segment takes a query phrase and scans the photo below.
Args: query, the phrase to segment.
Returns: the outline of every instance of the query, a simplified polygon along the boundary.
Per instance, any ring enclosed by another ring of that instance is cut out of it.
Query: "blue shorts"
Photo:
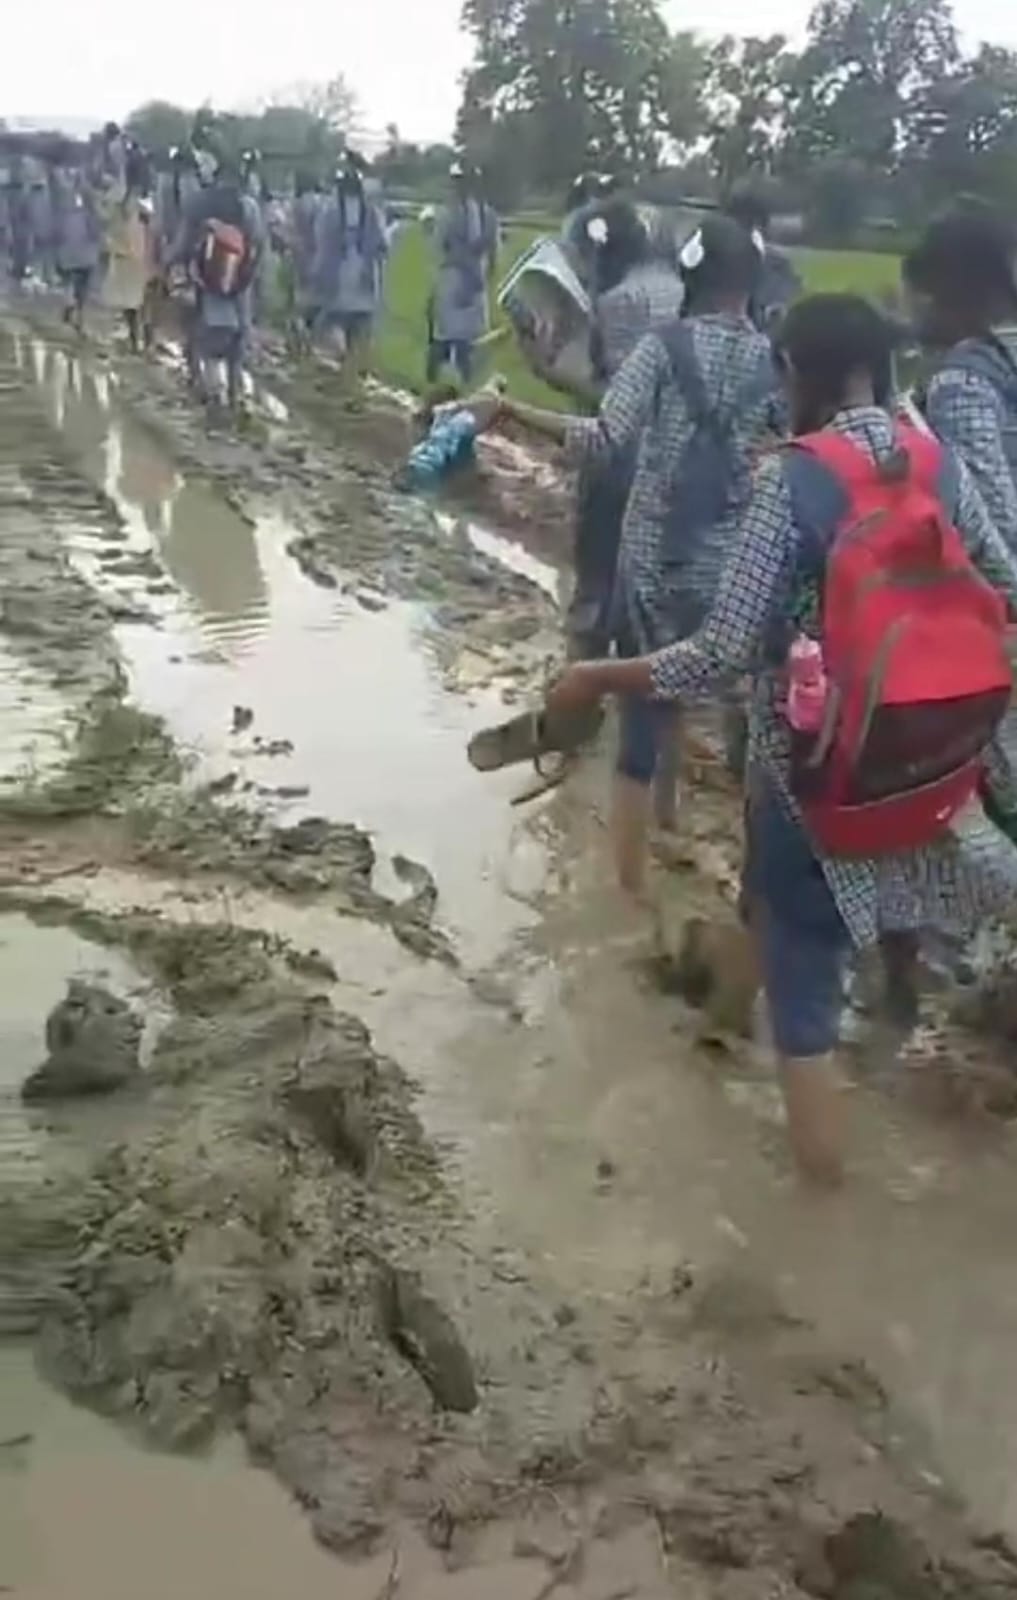
[[[798,1059],[823,1056],[836,1048],[839,1038],[846,966],[850,950],[849,936],[823,872],[802,827],[788,817],[772,786],[755,773],[752,777],[746,809],[746,849],[743,873],[743,902],[755,932],[775,1047],[782,1056]]]
[[[640,696],[626,695],[619,702],[619,741],[616,770],[620,775],[644,786],[650,786],[655,775],[661,743],[665,733],[673,722],[676,708],[673,703],[654,701]]]
[[[640,696],[626,695],[619,698],[620,734],[616,772],[644,786],[650,786],[655,775],[660,748],[665,735],[672,729],[680,706],[677,700],[655,700]],[[680,589],[669,599],[664,627],[668,641],[691,637],[701,625],[704,617],[704,605],[698,595]],[[627,659],[649,653],[653,646],[645,641],[641,644],[631,623],[625,614],[627,610],[623,589],[618,588],[614,598],[618,656]],[[644,618],[643,629],[651,639],[653,623]],[[617,615],[619,611],[624,619],[617,627]]]
[[[627,694],[619,697],[619,740],[616,764],[616,773],[644,786],[650,786],[655,776],[661,745],[667,731],[673,724],[678,705],[675,701],[659,701],[643,696]],[[617,652],[622,659],[631,659],[642,654],[630,629],[626,625],[618,631]]]

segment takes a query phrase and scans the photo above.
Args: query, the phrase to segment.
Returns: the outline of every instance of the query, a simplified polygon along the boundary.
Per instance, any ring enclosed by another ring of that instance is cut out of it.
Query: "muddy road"
[[[470,733],[537,688],[554,653],[568,486],[509,443],[485,454],[480,477],[439,508],[396,496],[389,485],[408,427],[392,396],[351,417],[332,406],[325,377],[266,361],[243,429],[210,429],[185,398],[174,361],[125,358],[107,339],[70,347],[38,307],[6,304],[0,321],[0,1313],[0,1586],[30,1600],[297,1594],[480,1600],[831,1596],[839,1600],[932,1600],[1017,1594],[1017,1394],[1009,1378],[1017,1320],[1013,1079],[989,1047],[932,1020],[889,1073],[857,1054],[855,1173],[841,1196],[802,1196],[789,1173],[766,1053],[715,1034],[659,982],[646,931],[618,907],[604,861],[605,752],[594,752],[564,788],[527,809],[511,807],[519,775],[479,780],[463,756]],[[705,749],[685,826],[685,853],[660,880],[671,918],[721,911],[735,879],[737,806]]]

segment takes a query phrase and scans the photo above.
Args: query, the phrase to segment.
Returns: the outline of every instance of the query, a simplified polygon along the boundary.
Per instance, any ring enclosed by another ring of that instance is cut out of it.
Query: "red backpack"
[[[879,462],[844,436],[828,430],[796,440],[787,459],[792,496],[803,454],[820,466],[837,491],[838,513],[827,526],[822,611],[822,645],[829,688],[823,726],[816,738],[795,737],[791,779],[808,828],[826,855],[868,857],[920,847],[936,840],[979,789],[982,755],[1010,702],[1013,679],[1006,647],[1006,610],[1003,600],[975,569],[938,493],[945,457],[937,441],[913,428],[900,424],[893,463]]]
[[[250,280],[251,250],[250,241],[243,227],[224,222],[217,218],[210,218],[205,225],[196,258],[196,272],[201,286],[211,293],[225,297],[236,297],[246,288]]]

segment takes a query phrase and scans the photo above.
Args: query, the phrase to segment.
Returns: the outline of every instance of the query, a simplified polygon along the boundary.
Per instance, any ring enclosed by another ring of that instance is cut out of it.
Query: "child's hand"
[[[479,432],[484,432],[494,426],[503,412],[504,404],[501,394],[489,389],[484,389],[464,401],[459,409],[466,409],[473,415]]]

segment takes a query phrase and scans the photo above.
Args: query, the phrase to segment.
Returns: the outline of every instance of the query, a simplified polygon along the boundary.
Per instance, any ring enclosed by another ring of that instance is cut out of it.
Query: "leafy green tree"
[[[834,246],[846,246],[854,242],[866,218],[871,192],[870,178],[865,167],[857,161],[847,157],[831,156],[819,162],[810,174],[807,187],[807,214],[810,236],[819,243]]]
[[[193,113],[165,101],[152,101],[140,107],[129,116],[125,125],[126,132],[143,147],[156,154],[164,154],[173,147],[183,145],[190,137]]]
[[[960,63],[953,72],[931,83],[910,110],[903,167],[905,200],[912,212],[940,205],[959,193],[976,193],[996,202],[1012,205],[1017,192],[1017,52],[983,44],[976,56]]]
[[[425,146],[403,140],[397,127],[393,125],[388,130],[386,148],[374,162],[373,169],[388,191],[401,191],[422,197],[436,198],[445,187],[454,155],[452,145],[436,144]]]
[[[717,181],[723,190],[750,171],[771,172],[785,137],[788,86],[796,61],[785,37],[779,34],[763,38],[723,38],[710,49],[707,59],[706,106],[709,122],[709,158]]]
[[[938,79],[954,68],[959,52],[950,0],[820,0],[810,20],[808,45],[800,58],[792,84],[792,158],[803,173],[824,157],[847,157],[886,174],[894,169],[901,150],[911,105]]]
[[[310,81],[299,81],[280,90],[270,96],[264,108],[266,112],[275,109],[299,109],[329,129],[332,133],[348,137],[354,134],[359,120],[359,104],[354,90],[342,74],[338,73],[331,78],[320,82]]]
[[[458,131],[462,147],[492,171],[509,177],[519,171],[519,136],[524,135],[531,188],[559,194],[578,170],[593,164],[627,175],[653,169],[667,139],[692,133],[690,110],[694,52],[688,35],[672,40],[655,0],[464,0],[463,23],[475,39],[475,63],[466,78]],[[498,127],[508,121],[512,140],[500,136]]]

